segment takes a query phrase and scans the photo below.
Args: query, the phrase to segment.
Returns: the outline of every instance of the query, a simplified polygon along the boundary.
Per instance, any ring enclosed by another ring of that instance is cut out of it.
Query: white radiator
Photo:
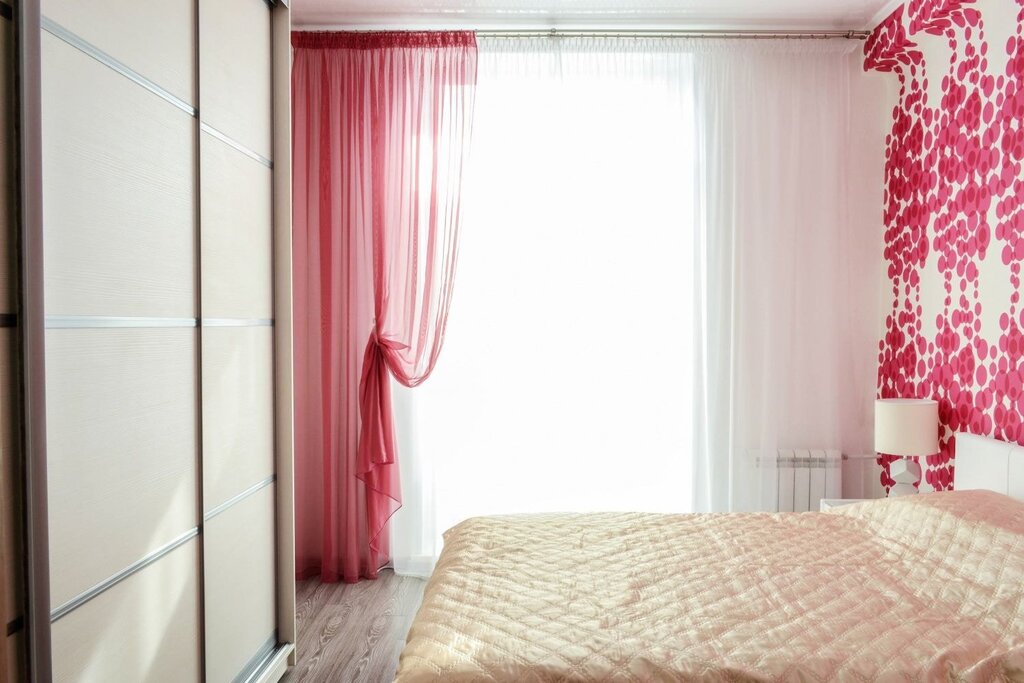
[[[779,449],[774,463],[777,479],[777,511],[818,511],[821,498],[842,498],[842,457],[839,450],[823,449]]]

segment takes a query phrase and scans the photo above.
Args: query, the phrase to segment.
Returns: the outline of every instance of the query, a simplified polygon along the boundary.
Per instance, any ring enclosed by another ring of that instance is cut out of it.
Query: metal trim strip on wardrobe
[[[54,21],[44,17],[42,17],[42,28],[48,32],[122,75],[195,118],[199,118],[199,110],[193,106],[133,69]],[[272,161],[205,122],[199,121],[201,130],[268,168],[273,168]]]
[[[42,29],[60,39],[101,63],[105,65],[190,115],[194,117],[198,114],[196,108],[118,60],[59,24],[50,19],[43,17],[41,21]]]
[[[196,374],[194,406],[195,410],[194,420],[196,445],[195,456],[195,515],[202,526],[206,492],[205,479],[205,443],[204,432],[205,422],[204,399],[204,334],[201,325],[196,328],[194,365]],[[202,135],[196,131],[192,138],[193,159],[194,263],[194,309],[197,320],[203,317],[204,311],[203,243],[204,211]],[[197,585],[197,599],[199,611],[197,626],[197,640],[201,675],[200,680],[205,683],[208,664],[207,581],[206,536],[198,541],[196,550],[198,566]],[[194,82],[193,89],[197,110],[203,100],[202,38],[203,30],[201,0],[191,0],[194,16],[192,24],[193,40],[192,52],[193,58],[192,70]],[[199,123],[198,113],[195,121]]]
[[[94,598],[110,589],[141,570],[151,565],[166,555],[199,535],[202,527],[194,527],[184,534],[143,557],[117,573],[75,597],[53,610],[50,615],[50,623],[55,622]]]
[[[6,328],[17,327],[18,323],[17,314],[0,314],[0,328]]]
[[[204,327],[259,327],[263,326],[272,327],[274,323],[273,319],[268,318],[264,319],[250,318],[252,319],[240,318],[201,318],[201,325]]]
[[[272,475],[253,485],[224,502],[216,506],[204,515],[204,522],[208,522],[218,515],[224,512],[243,500],[251,496],[274,483],[276,480],[276,475]]]
[[[46,374],[45,366],[42,135],[41,13],[39,0],[20,0],[16,9],[16,70],[18,145],[17,183],[20,199],[17,210],[20,255],[18,273],[20,279],[21,315],[20,325],[23,368],[19,376],[19,389],[24,399],[20,402],[23,425],[21,445],[24,460],[25,560],[26,578],[27,674],[32,683],[49,683],[52,677],[51,629],[49,620],[50,592],[49,537],[47,485]]]
[[[46,317],[46,327],[52,329],[93,328],[128,328],[151,327],[159,328],[178,327],[195,327],[199,325],[206,327],[271,327],[275,324],[273,318],[184,318],[162,317],[50,315]],[[4,325],[4,316],[0,314],[0,327],[16,325],[16,317],[13,325]]]
[[[206,123],[201,121],[200,124],[200,129],[206,133],[261,164],[272,170],[273,164],[271,160],[241,144],[224,133]]]
[[[197,327],[197,318],[150,317],[106,316],[47,315],[45,322],[47,329],[109,328],[128,328],[151,327],[163,328],[182,327]]]
[[[247,662],[239,673],[234,679],[232,683],[247,683],[256,679],[266,665],[276,652],[277,646],[277,632],[276,629],[260,647],[252,658]]]

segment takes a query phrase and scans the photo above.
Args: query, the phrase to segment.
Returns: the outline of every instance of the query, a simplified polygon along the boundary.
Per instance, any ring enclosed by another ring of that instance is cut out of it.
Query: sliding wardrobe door
[[[167,0],[163,2],[42,0],[41,34],[43,253],[42,282],[45,329],[45,406],[50,664],[56,681],[276,681],[293,649],[293,580],[290,570],[291,453],[290,348],[279,336],[290,333],[287,270],[274,267],[283,251],[290,263],[289,181],[287,125],[276,127],[287,107],[288,9],[264,0]]]
[[[275,533],[274,369],[272,100],[271,95],[272,51],[271,14],[262,0],[199,0],[201,268],[203,476],[206,673],[210,681],[244,680],[277,646],[274,537]]]
[[[195,117],[194,6],[191,0],[145,3],[122,0],[100,3],[48,0],[43,3],[42,84],[46,401],[50,587],[53,679],[60,681],[196,681],[201,679],[201,602],[199,497],[196,220],[198,203],[195,179],[198,127]]]

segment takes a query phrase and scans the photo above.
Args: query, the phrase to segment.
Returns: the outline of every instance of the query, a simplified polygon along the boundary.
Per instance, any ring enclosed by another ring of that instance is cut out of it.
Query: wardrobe
[[[290,24],[288,3],[281,0],[103,0],[17,0],[6,7],[0,48],[8,51],[3,148],[12,196],[5,198],[0,281],[0,390],[3,396],[3,575],[8,623],[7,669],[15,681],[277,681],[295,654],[292,497],[290,93]]]

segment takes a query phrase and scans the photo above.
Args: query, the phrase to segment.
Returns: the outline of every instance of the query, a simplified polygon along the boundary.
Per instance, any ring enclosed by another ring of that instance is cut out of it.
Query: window
[[[396,409],[402,459],[405,507],[395,518],[395,558],[439,550],[438,534],[463,519],[473,515],[549,511],[633,510],[658,512],[690,510],[694,284],[694,134],[689,94],[678,85],[688,56],[634,52],[560,55],[542,41],[520,41],[510,52],[481,50],[473,145],[454,298],[443,351],[431,379],[411,392],[396,386]],[[663,71],[658,59],[673,65]]]

